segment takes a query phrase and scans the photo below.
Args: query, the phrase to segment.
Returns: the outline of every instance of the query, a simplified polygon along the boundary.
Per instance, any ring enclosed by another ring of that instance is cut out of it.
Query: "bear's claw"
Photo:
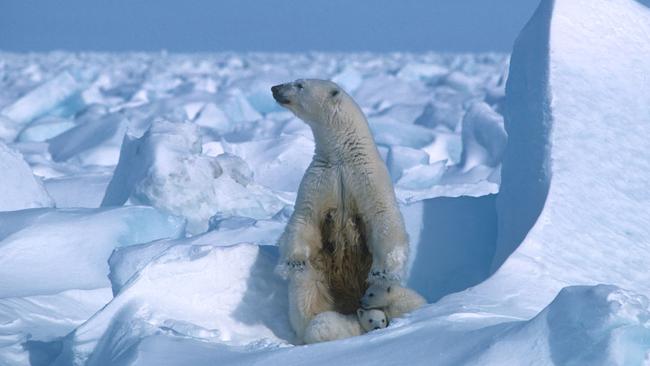
[[[287,260],[286,265],[290,271],[303,272],[306,266],[306,261],[302,260],[291,260],[293,261],[288,261]]]
[[[381,270],[377,269],[371,269],[368,276],[368,281],[371,283],[383,282],[384,283],[400,283],[400,278],[397,274],[390,272],[385,269]]]

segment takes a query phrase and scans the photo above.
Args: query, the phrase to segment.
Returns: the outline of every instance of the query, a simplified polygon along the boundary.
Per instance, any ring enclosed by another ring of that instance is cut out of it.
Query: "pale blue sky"
[[[199,51],[306,51],[310,50],[333,51],[509,51],[516,36],[533,12],[540,0],[248,0],[12,0],[0,0],[0,49],[13,51],[82,50],[121,51],[137,50],[152,51],[163,49],[186,52]]]

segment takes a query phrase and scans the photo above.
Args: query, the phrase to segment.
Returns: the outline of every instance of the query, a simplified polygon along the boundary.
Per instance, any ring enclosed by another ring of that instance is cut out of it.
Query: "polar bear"
[[[378,152],[364,114],[351,97],[333,82],[313,79],[301,79],[289,83],[273,86],[272,91],[275,100],[309,125],[315,138],[315,155],[300,184],[294,211],[279,241],[281,256],[277,270],[285,279],[289,278],[289,307],[291,324],[299,339],[303,337],[306,326],[315,315],[327,311],[335,311],[345,314],[352,314],[369,284],[378,283],[396,284],[401,280],[408,255],[408,239],[403,219],[398,207],[389,173]]]
[[[385,313],[389,321],[406,313],[408,313],[426,304],[426,300],[414,290],[397,285],[373,284],[367,289],[366,293],[361,300],[361,306],[367,309],[382,309]]]
[[[363,334],[372,330],[384,328],[388,325],[385,313],[382,310],[374,309],[367,310],[359,308],[356,314],[350,314],[344,315],[334,311],[327,311],[319,314],[311,320],[306,329],[304,338],[304,342],[309,344],[347,338]]]

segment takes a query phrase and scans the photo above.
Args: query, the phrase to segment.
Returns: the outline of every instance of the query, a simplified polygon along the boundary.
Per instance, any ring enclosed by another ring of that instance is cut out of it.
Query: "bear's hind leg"
[[[308,263],[304,271],[296,272],[290,277],[289,286],[289,311],[291,324],[299,340],[303,341],[305,330],[310,321],[317,315],[323,312],[333,310],[333,301],[327,285],[321,272],[313,268]]]

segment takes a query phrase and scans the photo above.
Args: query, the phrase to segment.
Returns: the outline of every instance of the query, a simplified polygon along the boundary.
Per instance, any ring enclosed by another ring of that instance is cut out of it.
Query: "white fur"
[[[361,301],[363,308],[382,309],[386,314],[389,321],[406,313],[408,313],[426,304],[426,300],[414,290],[397,285],[374,284],[369,287]]]
[[[311,320],[306,329],[304,339],[305,343],[309,344],[347,338],[363,334],[374,329],[386,328],[387,324],[386,316],[383,311],[375,309],[369,310],[359,309],[357,314],[352,314],[344,315],[337,312],[331,311],[320,313]]]
[[[327,211],[334,208],[344,213],[346,202],[355,201],[368,229],[367,246],[372,255],[372,264],[368,279],[369,283],[397,283],[401,280],[408,255],[408,238],[387,169],[378,152],[365,117],[353,99],[334,83],[325,80],[301,80],[275,87],[274,95],[281,104],[307,123],[312,129],[316,144],[315,155],[301,182],[293,215],[279,241],[281,256],[278,272],[290,280],[290,315],[292,326],[300,338],[304,332],[305,327],[316,314],[332,309],[326,286],[319,282],[324,277],[319,273],[307,273],[314,270],[309,264],[309,259],[322,248],[319,224]]]

